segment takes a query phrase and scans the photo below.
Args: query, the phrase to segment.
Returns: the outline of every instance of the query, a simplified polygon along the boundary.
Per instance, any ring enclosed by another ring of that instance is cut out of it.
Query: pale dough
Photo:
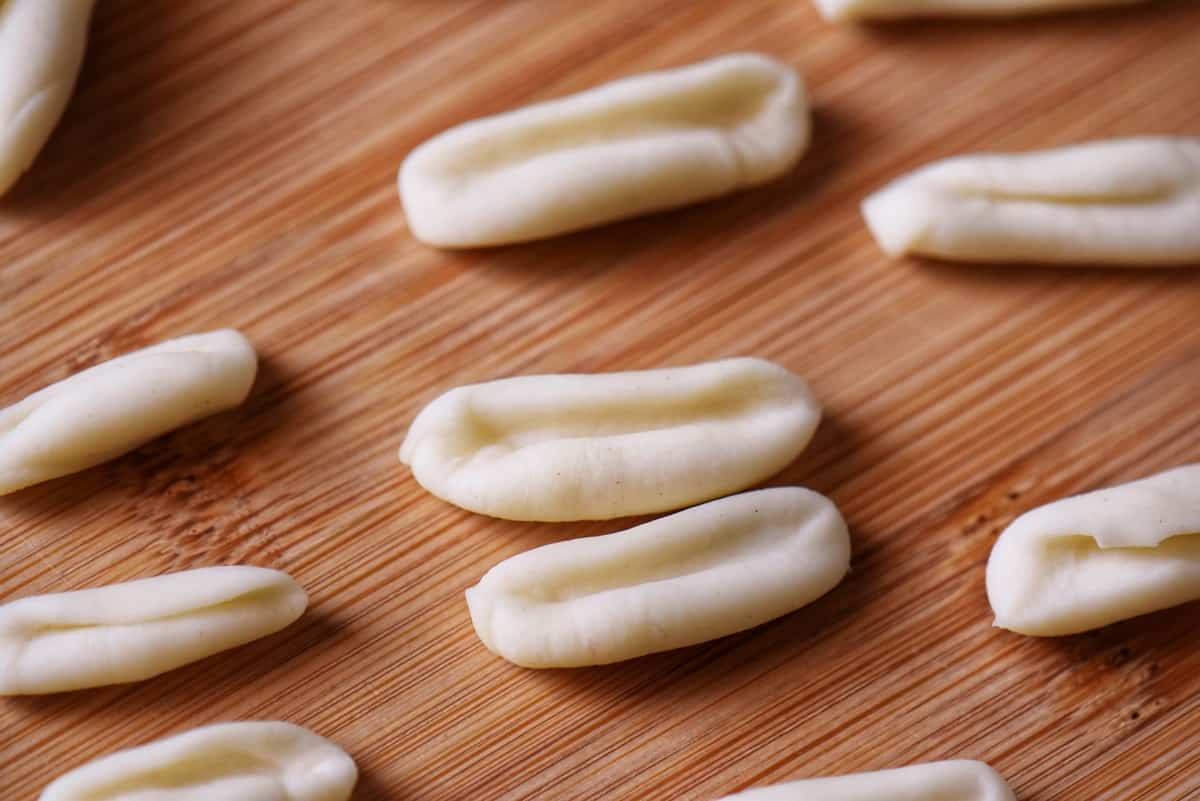
[[[173,339],[102,363],[32,394],[20,402],[0,410],[0,495],[91,467],[125,453],[170,430],[240,404],[249,394],[258,366],[253,346],[239,333],[229,329]]]
[[[286,574],[275,570],[245,566],[222,566],[197,569],[90,589],[24,598],[0,606],[0,695],[53,693],[145,679],[278,631],[296,620],[307,607],[307,594]]]
[[[831,21],[842,22],[876,19],[891,19],[915,16],[1004,16],[1052,12],[1103,6],[1128,5],[1145,2],[1149,0],[815,0],[817,7],[825,18]]]
[[[878,244],[890,255],[910,253],[957,261],[1031,262],[1125,266],[1200,264],[1200,137],[1142,137],[1098,142],[1032,153],[969,155],[934,163],[898,180],[866,199],[862,209]]]
[[[1016,801],[1014,794],[999,773],[983,762],[968,760],[952,760],[918,764],[895,769],[810,779],[753,789],[727,797],[721,801]]]
[[[357,769],[352,759],[337,745],[299,726],[284,722],[254,721],[210,725],[106,756],[63,775],[44,790],[39,801],[349,801],[357,778]]]
[[[403,163],[397,181],[411,232],[421,241],[441,247],[487,246],[537,239],[710,198],[772,180],[790,169],[809,145],[809,111],[803,84],[795,70],[761,54],[746,53],[725,56],[677,69],[634,76],[570,96],[456,126],[416,148]]]
[[[456,388],[435,399],[416,417],[401,447],[400,457],[426,489],[449,502],[480,513],[509,519],[555,521],[609,518],[671,510],[744,489],[776,473],[792,461],[809,442],[820,420],[820,408],[803,380],[779,365],[759,359],[739,358],[688,366],[632,372],[522,376]]]
[[[532,668],[569,667],[603,664],[702,642],[754,627],[804,606],[834,588],[849,570],[850,542],[845,522],[831,500],[804,488],[786,487],[754,491],[720,499],[617,533],[554,543],[515,556],[494,567],[466,594],[473,624],[482,642],[495,653],[519,665]]]
[[[1049,636],[1073,634],[1200,598],[1200,464],[1191,464],[1136,481],[1060,500],[1025,513],[1004,530],[993,548],[987,567],[987,592],[998,626],[1028,635]]]
[[[86,48],[88,24],[95,0],[0,0],[0,195],[4,194],[30,165],[50,136],[72,94]]]

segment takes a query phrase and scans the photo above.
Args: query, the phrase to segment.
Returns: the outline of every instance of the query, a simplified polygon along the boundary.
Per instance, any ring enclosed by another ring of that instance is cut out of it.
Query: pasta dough
[[[1077,633],[1200,598],[1200,464],[1180,467],[1134,482],[1067,498],[1027,512],[1006,528],[994,546],[987,567],[987,593],[999,627],[1030,635],[1053,636]]]
[[[610,518],[676,509],[743,489],[781,470],[804,449],[818,425],[821,410],[804,382],[786,369],[762,359],[739,358],[682,367],[622,373],[524,376],[457,388],[432,401],[415,419],[400,450],[400,459],[411,466],[416,479],[433,494],[471,511],[509,519],[555,521]]]
[[[307,595],[288,575],[275,570],[245,566],[228,566],[197,569],[91,589],[25,598],[0,606],[0,695],[49,693],[142,680],[280,630],[296,620],[307,607]]]
[[[839,22],[873,19],[884,19],[917,16],[970,16],[977,15],[1000,16],[1039,13],[1104,6],[1127,5],[1144,2],[1148,0],[816,0],[817,7],[825,18]]]
[[[720,499],[617,533],[550,544],[513,557],[492,568],[467,594],[472,621],[481,640],[495,653],[519,665],[532,668],[569,667],[603,664],[707,641],[753,627],[802,607],[834,588],[849,570],[850,544],[845,522],[831,501],[805,488],[786,487],[755,491]]]
[[[357,780],[357,769],[352,759],[335,744],[305,729],[287,722],[255,721],[210,725],[104,757],[67,773],[44,789],[39,801],[348,801]]]
[[[94,0],[0,0],[0,195],[4,195],[30,165],[50,136],[73,92],[86,47],[87,31]]]
[[[989,154],[958,157],[930,165],[900,179],[866,199],[862,211],[879,245],[890,254],[914,253],[948,260],[1026,262],[1128,266],[1200,263],[1200,138],[1172,137],[1143,137],[1092,143],[1026,154]]]
[[[488,246],[536,239],[695,202],[772,180],[790,169],[808,145],[810,125],[804,86],[794,70],[765,56],[751,53],[730,55],[678,69],[638,75],[577,94],[460,125],[424,143],[408,156],[398,174],[399,189],[410,229],[418,240],[441,247]]]
[[[173,339],[92,367],[35,393],[16,404],[0,410],[0,495],[91,467],[125,453],[170,430],[239,404],[248,396],[258,367],[253,346],[239,333],[229,329]]]
[[[728,797],[722,801],[1017,801],[999,773],[983,762],[967,760],[952,760],[919,764],[896,769],[803,780],[768,787],[756,788]]]

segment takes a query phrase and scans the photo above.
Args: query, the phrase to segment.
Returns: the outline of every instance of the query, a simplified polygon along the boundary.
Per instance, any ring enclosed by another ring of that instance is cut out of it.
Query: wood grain
[[[1189,0],[1012,22],[921,22],[856,29],[826,26],[803,0],[597,0],[588,3],[475,0],[258,0],[254,3],[103,0],[78,95],[36,167],[0,205],[0,404],[111,356],[181,333],[236,325],[259,346],[263,372],[246,406],[180,431],[105,466],[0,499],[0,600],[200,566],[241,561],[289,570],[309,590],[314,604],[302,622],[270,638],[138,685],[0,702],[0,797],[29,801],[56,775],[91,758],[188,727],[227,719],[282,718],[308,726],[346,746],[364,770],[356,801],[492,799],[711,799],[756,784],[952,757],[986,758],[1008,777],[1022,801],[1181,801],[1200,798],[1200,659],[1196,603],[1077,637],[1039,641],[991,629],[982,568],[996,533],[1017,514],[1044,501],[1200,458],[1200,272],[963,267],[884,259],[861,222],[856,204],[882,182],[932,159],[977,149],[1030,149],[1116,135],[1200,132],[1200,5]],[[829,411],[812,447],[771,484],[802,483],[830,495],[847,515],[854,541],[853,575],[814,606],[738,637],[605,668],[531,673],[490,656],[472,634],[461,592],[498,560],[539,544],[625,524],[523,525],[468,515],[422,492],[394,454],[415,410],[450,385],[524,372],[621,369],[685,363],[736,354],[772,357],[808,377]],[[439,253],[408,236],[394,189],[394,170],[413,145],[453,123],[629,74],[742,49],[762,50],[802,68],[815,101],[815,144],[796,172],[774,185],[707,204],[541,243],[490,251]]]

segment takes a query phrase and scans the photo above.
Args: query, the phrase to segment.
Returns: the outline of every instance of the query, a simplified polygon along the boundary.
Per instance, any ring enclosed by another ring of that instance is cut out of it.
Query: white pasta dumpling
[[[1031,153],[966,155],[934,163],[896,181],[864,200],[863,213],[874,237],[885,252],[894,255],[909,253],[953,261],[983,261],[1125,266],[1200,264],[1200,137],[1139,137],[1097,142]]]
[[[258,366],[254,349],[240,332],[228,329],[173,339],[102,363],[45,388],[0,411],[0,495],[104,463],[178,427],[241,404],[250,392]]]
[[[1025,513],[1004,530],[994,546],[987,567],[987,591],[997,626],[1027,635],[1054,636],[1074,634],[1200,598],[1200,464],[1183,466],[1137,481],[1060,500]]]
[[[1016,797],[1001,775],[984,762],[969,760],[951,760],[938,762],[924,763],[893,769],[802,780],[752,789],[727,797],[721,801],[1016,801]]]
[[[1129,5],[1148,2],[1148,0],[815,0],[818,9],[827,20],[841,22],[926,16],[1013,16],[1109,6]]]
[[[419,146],[405,160],[398,174],[399,190],[410,229],[417,240],[448,248],[487,246],[533,240],[708,199],[776,179],[794,165],[810,142],[809,110],[802,81],[794,69],[761,54],[742,52],[676,69],[637,75],[566,97],[458,125]]]
[[[737,358],[689,366],[630,372],[522,376],[456,388],[435,399],[417,415],[400,449],[400,459],[411,467],[416,480],[438,497],[475,512],[515,520],[563,521],[611,518],[673,510],[747,488],[784,468],[806,447],[820,421],[820,408],[803,380],[781,366],[761,359]]]
[[[271,569],[246,566],[222,566],[196,569],[95,588],[23,598],[0,606],[0,696],[52,693],[143,680],[278,631],[298,619],[307,607],[307,595],[287,574]]]
[[[576,667],[609,663],[694,644],[746,630],[793,611],[819,598],[839,583],[848,572],[851,548],[846,524],[831,500],[799,486],[753,491],[716,500],[618,533],[553,543],[509,558],[491,569],[466,595],[473,625],[482,642],[497,655],[527,668]]]
[[[247,721],[206,726],[104,757],[65,774],[45,788],[38,801],[349,801],[357,779],[357,769],[352,759],[337,745],[300,726],[278,721]]]
[[[72,95],[86,47],[88,25],[95,0],[0,0],[0,196],[7,192],[34,160],[51,134]]]

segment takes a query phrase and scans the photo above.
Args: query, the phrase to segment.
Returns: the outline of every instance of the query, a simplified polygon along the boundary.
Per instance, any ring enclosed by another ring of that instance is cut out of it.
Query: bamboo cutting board
[[[856,211],[866,192],[928,160],[979,149],[1031,149],[1123,134],[1200,132],[1200,4],[1188,1],[1009,22],[921,22],[856,29],[825,25],[805,0],[523,0],[257,0],[253,3],[100,0],[79,93],[35,168],[0,205],[0,406],[97,361],[182,333],[235,325],[259,347],[262,372],[246,406],[179,431],[107,465],[0,499],[0,601],[212,564],[249,563],[289,570],[309,591],[313,605],[300,623],[264,640],[136,685],[0,702],[0,799],[30,801],[57,775],[97,756],[200,724],[269,717],[301,723],[345,746],[363,770],[355,801],[714,799],[752,785],[955,757],[985,758],[1009,778],[1021,801],[1180,801],[1200,798],[1200,653],[1196,603],[1071,638],[1036,641],[991,628],[982,572],[994,536],[1020,512],[1058,497],[1200,459],[1200,272],[951,266],[883,258]],[[492,657],[474,637],[461,593],[501,558],[553,540],[614,530],[634,521],[571,525],[514,524],[464,513],[422,492],[395,456],[408,422],[425,402],[452,385],[518,373],[646,368],[740,354],[771,357],[808,378],[828,411],[812,447],[770,484],[805,484],[833,497],[854,537],[853,574],[813,606],[739,636],[611,667],[529,672]],[[798,169],[780,183],[707,204],[533,245],[442,254],[409,237],[393,186],[396,167],[415,144],[461,120],[581,89],[615,77],[745,49],[763,50],[803,70],[815,102],[815,142]]]

